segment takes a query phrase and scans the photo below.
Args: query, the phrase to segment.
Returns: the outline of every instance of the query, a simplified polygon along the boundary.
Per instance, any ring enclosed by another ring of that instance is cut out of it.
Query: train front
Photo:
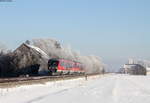
[[[50,75],[56,75],[57,73],[58,68],[59,60],[55,59],[50,59],[48,62],[48,68]]]

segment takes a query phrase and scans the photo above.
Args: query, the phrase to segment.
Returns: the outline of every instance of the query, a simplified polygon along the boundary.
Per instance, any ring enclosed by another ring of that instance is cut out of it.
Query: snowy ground
[[[138,76],[118,75],[113,75],[115,74],[103,77],[98,77],[100,76],[89,78],[86,82],[85,78],[80,78],[78,79],[61,81],[51,82],[41,85],[23,86],[15,88],[7,89],[0,89],[0,103],[51,103],[49,102],[56,103],[150,103],[150,76]]]

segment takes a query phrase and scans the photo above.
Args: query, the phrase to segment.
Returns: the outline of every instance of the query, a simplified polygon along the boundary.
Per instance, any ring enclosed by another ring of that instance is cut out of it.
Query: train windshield
[[[57,67],[58,65],[58,61],[54,60],[50,60],[49,63],[49,67]]]

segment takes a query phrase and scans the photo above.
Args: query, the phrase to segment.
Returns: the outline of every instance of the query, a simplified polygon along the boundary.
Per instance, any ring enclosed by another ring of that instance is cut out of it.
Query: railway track
[[[0,83],[7,83],[7,82],[19,82],[19,81],[40,80],[40,79],[52,78],[51,76],[36,76],[36,77],[15,77],[15,78],[2,78],[0,79]],[[54,77],[53,78],[54,78]]]
[[[70,78],[76,78],[81,77],[85,77],[87,76],[85,75],[63,75],[59,76],[41,76],[27,77],[22,77],[8,78],[0,78],[0,84],[5,83],[21,82],[28,81],[45,80],[43,79],[55,80],[59,79],[63,78],[61,79]],[[97,75],[99,74],[91,74],[87,75],[88,76]]]

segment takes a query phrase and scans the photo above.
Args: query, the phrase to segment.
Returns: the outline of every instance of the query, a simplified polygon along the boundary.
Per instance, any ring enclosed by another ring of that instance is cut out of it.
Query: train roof
[[[64,60],[69,61],[82,64],[82,63],[75,61],[67,59],[59,58],[52,58],[48,60],[57,60],[55,61]]]

